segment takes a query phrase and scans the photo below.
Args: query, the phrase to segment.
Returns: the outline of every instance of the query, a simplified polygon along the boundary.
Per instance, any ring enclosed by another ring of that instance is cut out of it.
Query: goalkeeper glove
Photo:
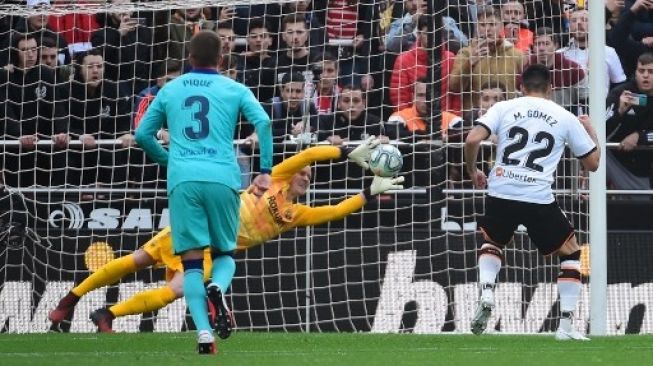
[[[368,162],[370,159],[372,151],[380,144],[380,140],[374,136],[370,136],[365,142],[357,147],[348,154],[348,159],[354,162],[362,167],[362,168],[366,169],[370,168]]]
[[[404,182],[404,177],[402,176],[391,178],[382,177],[378,176],[374,176],[372,183],[370,186],[370,193],[373,195],[384,193],[389,190],[400,190],[405,188],[400,184]]]

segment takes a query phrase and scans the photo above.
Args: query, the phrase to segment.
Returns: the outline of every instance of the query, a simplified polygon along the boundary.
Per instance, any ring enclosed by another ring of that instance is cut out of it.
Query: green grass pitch
[[[317,334],[287,333],[255,333],[242,331],[234,333],[230,339],[219,342],[219,354],[215,356],[200,356],[194,353],[195,333],[162,334],[158,333],[130,334],[0,334],[0,365],[89,365],[93,366],[112,365],[162,366],[167,365],[251,365],[280,366],[303,365],[313,366],[328,365],[391,365],[481,365],[485,366],[592,365],[653,365],[653,336],[629,336],[597,338],[589,342],[557,342],[550,336],[522,336],[488,335],[478,337],[470,335],[424,335],[402,334],[389,335],[340,333]]]

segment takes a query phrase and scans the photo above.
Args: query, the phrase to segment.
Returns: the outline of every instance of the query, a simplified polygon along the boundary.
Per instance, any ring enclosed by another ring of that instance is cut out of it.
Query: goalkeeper
[[[391,178],[374,177],[372,184],[357,195],[345,199],[335,206],[329,205],[314,207],[294,203],[295,199],[305,194],[310,184],[311,176],[310,166],[313,162],[342,158],[348,154],[349,159],[366,168],[372,150],[380,141],[372,137],[349,153],[344,147],[322,146],[309,148],[282,162],[272,169],[272,182],[269,189],[260,197],[252,193],[252,186],[241,193],[240,222],[237,250],[241,251],[259,245],[293,228],[316,225],[340,219],[359,210],[376,195],[391,189],[402,189],[403,177]],[[181,258],[173,254],[171,228],[167,227],[133,253],[113,260],[92,274],[69,292],[48,316],[54,325],[61,322],[75,306],[81,297],[93,290],[116,282],[126,275],[153,265],[166,267],[166,286],[138,293],[126,300],[107,308],[98,309],[90,315],[100,332],[112,332],[112,320],[117,317],[154,311],[161,308],[183,296],[183,270]],[[234,321],[223,297],[214,324],[220,338],[229,337]],[[211,259],[209,253],[205,252],[204,263],[204,274],[210,274]]]

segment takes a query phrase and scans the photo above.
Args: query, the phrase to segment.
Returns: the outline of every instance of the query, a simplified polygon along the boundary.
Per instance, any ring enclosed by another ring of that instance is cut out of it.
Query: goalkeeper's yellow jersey
[[[348,215],[361,209],[365,203],[365,199],[360,195],[353,196],[335,205],[327,205],[315,207],[295,203],[288,200],[288,192],[292,178],[298,172],[305,167],[316,161],[335,159],[340,157],[341,153],[340,148],[329,146],[322,146],[307,149],[284,161],[273,168],[271,176],[272,180],[270,187],[261,198],[245,191],[241,194],[240,225],[238,240],[238,250],[244,250],[263,243],[283,233],[296,227],[311,226],[341,219]]]
[[[292,178],[300,170],[314,162],[339,158],[341,154],[340,148],[329,146],[321,146],[307,149],[284,161],[273,168],[271,176],[272,180],[270,187],[261,198],[245,191],[241,193],[240,224],[237,245],[237,250],[244,250],[261,244],[283,233],[296,227],[311,226],[341,219],[348,215],[361,209],[365,203],[363,196],[359,194],[348,198],[336,205],[326,205],[315,207],[294,203],[288,199],[288,192]],[[159,264],[168,267],[170,278],[174,271],[183,271],[180,257],[173,254],[172,243],[172,238],[169,225],[144,245],[143,249]],[[210,264],[210,253],[208,248],[205,254],[205,267]]]

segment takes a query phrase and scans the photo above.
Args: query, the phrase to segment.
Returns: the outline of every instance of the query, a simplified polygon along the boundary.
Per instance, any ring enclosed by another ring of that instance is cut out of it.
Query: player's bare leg
[[[558,340],[566,340],[589,341],[590,339],[586,337],[573,326],[573,317],[580,294],[581,290],[580,257],[580,248],[577,243],[575,236],[571,236],[563,246],[558,250],[557,254],[560,259],[560,270],[557,283],[560,297],[560,306],[561,316],[559,326],[554,337]]]
[[[500,270],[503,259],[503,254],[501,248],[493,244],[486,243],[481,246],[478,260],[479,274],[480,296],[478,305],[471,323],[471,329],[474,334],[478,335],[482,334],[485,330],[493,309],[495,307],[494,290],[496,282],[496,277]]]
[[[57,325],[66,318],[76,305],[82,296],[95,289],[103,287],[114,283],[127,274],[135,272],[154,264],[154,260],[143,250],[139,249],[132,254],[115,259],[111,261],[91,275],[74,288],[65,296],[60,300],[56,308],[49,313],[48,317],[53,325]]]

